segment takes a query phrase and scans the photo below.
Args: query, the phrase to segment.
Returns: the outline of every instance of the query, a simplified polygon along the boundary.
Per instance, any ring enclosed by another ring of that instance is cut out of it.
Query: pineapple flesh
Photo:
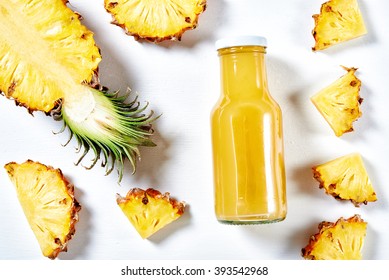
[[[313,96],[311,97],[311,101],[320,113],[325,119],[332,129],[336,136],[341,136],[345,133],[353,131],[353,123],[363,115],[360,109],[360,105],[363,100],[360,96],[361,81],[354,75],[358,68],[349,68],[343,67],[347,72],[347,73],[325,88]]]
[[[320,14],[313,15],[315,26],[312,32],[315,41],[315,45],[312,49],[313,51],[322,50],[339,43],[343,42],[365,35],[367,32],[361,12],[359,8],[357,0],[331,0],[321,5]]]
[[[157,190],[150,188],[146,190],[143,190],[139,188],[134,188],[129,191],[125,198],[117,194],[117,203],[125,215],[143,239],[146,239],[155,233],[180,217],[184,212],[185,206],[184,202],[178,202],[177,200],[170,198],[169,193],[162,194]]]
[[[48,1],[34,0],[26,1],[22,0],[0,1],[0,90],[6,97],[14,99],[16,103],[27,107],[30,112],[38,110],[48,113],[56,106],[56,102],[65,96],[67,91],[74,90],[70,85],[75,84],[88,83],[92,81],[96,73],[101,57],[93,38],[93,33],[81,24],[79,15],[66,7],[67,0],[52,0]]]
[[[363,163],[362,157],[357,153],[353,153],[335,159],[320,165],[313,167],[314,178],[320,183],[320,188],[324,188],[327,194],[331,195],[336,198],[342,200],[349,200],[356,206],[370,202],[373,202],[377,200],[376,194]]]
[[[319,232],[311,237],[307,246],[302,249],[302,255],[305,259],[316,260],[362,260],[362,250],[366,234],[367,224],[359,215],[355,215],[347,219],[342,218],[338,219],[336,223],[328,222],[323,222],[318,225]]]
[[[194,29],[198,23],[198,17],[206,9],[206,0],[156,0],[152,1],[146,0],[105,0],[105,8],[113,17],[113,23],[123,28],[127,34],[132,35],[137,40],[142,39],[157,43],[166,40],[180,40],[183,33],[187,30]]]
[[[10,162],[4,166],[12,182],[15,186],[18,198],[31,228],[40,246],[43,255],[51,259],[55,259],[61,251],[66,251],[68,243],[75,233],[75,225],[78,220],[78,213],[81,207],[74,196],[74,188],[63,175],[60,169],[56,169],[34,161],[28,160],[21,164]]]

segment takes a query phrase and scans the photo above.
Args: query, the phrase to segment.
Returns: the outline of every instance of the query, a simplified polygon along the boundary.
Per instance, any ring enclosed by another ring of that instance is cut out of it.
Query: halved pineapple
[[[359,8],[357,0],[331,0],[321,5],[320,14],[313,15],[315,26],[312,32],[315,42],[315,46],[311,49],[314,51],[325,49],[333,45],[359,37],[367,33],[367,31],[363,19],[362,14]]]
[[[67,0],[51,0],[47,1],[35,0],[26,1],[22,0],[0,1],[0,90],[9,98],[14,99],[17,104],[25,106],[30,112],[38,110],[48,113],[56,106],[56,102],[74,89],[69,84],[78,84],[91,82],[97,71],[98,65],[101,60],[101,56],[93,38],[93,33],[80,23],[79,15],[66,6]]]
[[[78,220],[78,213],[81,207],[74,196],[74,188],[63,175],[60,169],[55,169],[49,166],[28,159],[27,161],[21,164],[11,162],[5,165],[5,169],[16,188],[17,195],[29,224],[37,239],[44,256],[53,259],[57,257],[60,252],[67,250],[67,245],[69,241],[75,233],[75,225]]]
[[[146,190],[143,190],[139,188],[133,188],[127,193],[126,197],[121,197],[118,193],[117,198],[117,202],[119,206],[128,219],[144,240],[178,218],[184,213],[185,206],[185,202],[178,202],[177,200],[170,198],[169,193],[162,194],[157,190],[150,188]]]
[[[320,188],[325,188],[326,193],[338,199],[345,200],[350,200],[356,206],[370,202],[373,202],[377,200],[376,194],[363,163],[361,155],[357,153],[351,153],[312,168],[314,177],[320,184]]]
[[[316,234],[310,237],[309,244],[302,249],[302,255],[305,259],[316,260],[358,260],[362,259],[362,250],[366,234],[367,224],[359,215],[355,215],[347,219],[342,218],[338,219],[336,223],[328,222],[324,221],[318,225],[319,233]]]
[[[91,169],[100,158],[108,175],[117,166],[120,181],[123,175],[124,159],[128,158],[135,172],[137,160],[140,156],[138,146],[156,146],[149,138],[154,133],[151,124],[156,118],[152,118],[152,113],[144,114],[148,105],[142,106],[136,99],[127,103],[127,95],[120,96],[116,93],[110,93],[99,84],[97,72],[101,56],[93,38],[93,33],[80,23],[80,15],[66,6],[67,0],[10,0],[0,2],[0,90],[5,96],[26,107],[30,113],[39,110],[64,122],[63,132],[67,127],[70,131],[70,138],[75,138],[79,145],[78,151],[83,151],[79,163],[90,150],[95,156],[90,167]]]
[[[114,18],[113,23],[123,28],[127,34],[134,36],[136,40],[143,39],[153,42],[160,42],[166,40],[180,40],[183,33],[187,30],[194,29],[197,25],[199,15],[206,9],[206,0],[156,0],[152,1],[146,0],[105,0],[105,8]]]
[[[331,127],[336,136],[340,136],[347,132],[353,131],[353,122],[360,118],[362,114],[360,106],[363,100],[359,95],[361,86],[361,81],[354,75],[358,68],[349,68],[343,67],[347,72],[347,73],[315,95],[310,98],[312,102]]]

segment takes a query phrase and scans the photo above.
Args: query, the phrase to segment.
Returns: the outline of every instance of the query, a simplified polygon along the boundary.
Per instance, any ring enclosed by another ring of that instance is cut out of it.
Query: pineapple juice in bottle
[[[214,173],[215,210],[218,221],[229,224],[251,224],[276,222],[284,219],[287,213],[283,143],[282,116],[280,108],[268,92],[267,79],[265,66],[266,38],[257,36],[243,36],[219,40],[216,44],[220,61],[221,79],[221,95],[211,114],[211,121]]]

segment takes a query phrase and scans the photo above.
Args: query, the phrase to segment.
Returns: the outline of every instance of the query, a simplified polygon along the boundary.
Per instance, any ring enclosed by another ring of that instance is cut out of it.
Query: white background
[[[53,135],[62,125],[39,113],[30,116],[25,109],[0,95],[0,259],[44,259],[19,205],[14,188],[2,166],[10,161],[23,162],[30,159],[60,168],[76,187],[76,196],[82,207],[74,238],[70,241],[67,253],[61,253],[59,259],[83,260],[116,259],[238,259],[301,260],[301,248],[307,244],[310,235],[316,233],[318,223],[324,220],[335,221],[342,216],[347,218],[357,213],[369,224],[363,254],[364,259],[389,259],[389,233],[387,176],[389,163],[388,86],[389,44],[388,33],[389,19],[387,15],[389,4],[383,0],[358,0],[368,29],[365,36],[321,52],[312,53],[313,39],[311,32],[314,25],[312,15],[319,12],[323,0],[208,0],[207,10],[200,16],[198,28],[184,33],[181,42],[167,42],[159,45],[137,42],[117,26],[110,24],[111,17],[104,9],[102,0],[89,1],[71,0],[71,7],[83,15],[83,23],[95,33],[95,40],[101,51],[103,59],[100,65],[100,82],[111,89],[125,91],[128,86],[161,117],[155,124],[157,148],[141,148],[142,158],[136,174],[132,176],[129,163],[123,181],[118,186],[116,173],[104,177],[104,169],[97,165],[92,171],[73,164],[78,158],[74,141],[62,148],[69,134]],[[219,66],[214,44],[221,36],[255,34],[268,37],[267,65],[270,91],[283,110],[284,118],[288,207],[288,215],[285,221],[276,224],[253,226],[225,226],[216,221],[213,210],[213,190],[210,133],[210,112],[219,95]],[[325,194],[312,177],[311,167],[350,152],[360,152],[378,196],[378,201],[356,208],[349,202],[340,202]],[[156,188],[186,202],[188,206],[183,216],[147,240],[142,240],[122,213],[115,201],[116,192],[124,195],[133,187]],[[354,125],[355,131],[337,138],[308,98],[346,72],[339,65],[359,68],[357,75],[362,81],[361,95],[364,99],[362,106],[363,116]]]

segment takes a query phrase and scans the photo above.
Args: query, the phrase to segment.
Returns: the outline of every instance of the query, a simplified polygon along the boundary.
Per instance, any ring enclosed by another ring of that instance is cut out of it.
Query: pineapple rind
[[[79,15],[66,6],[67,1],[57,0],[42,1],[38,0],[25,1],[19,0],[12,0],[0,5],[0,91],[7,97],[14,100],[17,105],[25,106],[30,112],[38,110],[48,113],[56,106],[56,101],[64,96],[69,89],[67,84],[93,83],[96,76],[101,58],[99,50],[95,44],[93,37],[93,33],[81,24]]]
[[[308,245],[302,249],[302,255],[305,259],[316,260],[358,260],[362,259],[362,250],[366,233],[367,223],[357,214],[347,219],[341,218],[334,223],[324,221],[318,225],[319,232],[311,236]]]
[[[324,188],[326,193],[333,196],[334,198],[342,200],[349,200],[357,207],[363,204],[376,201],[377,197],[364,165],[361,155],[357,153],[351,153],[312,168],[314,177],[320,184],[319,188]]]
[[[113,19],[112,23],[117,25],[124,29],[127,34],[132,36],[137,40],[141,39],[152,42],[157,43],[167,40],[180,40],[183,33],[188,30],[196,28],[199,16],[206,8],[206,0],[159,0],[153,1],[131,0],[104,0],[105,9],[112,15]]]
[[[315,26],[312,32],[312,34],[315,40],[315,46],[311,49],[314,51],[325,49],[333,45],[359,37],[366,34],[367,32],[363,19],[362,14],[359,8],[357,0],[330,0],[330,1],[323,3],[320,10],[320,14],[313,15]]]
[[[325,88],[318,92],[318,93],[311,97],[311,101],[332,129],[337,137],[341,136],[345,133],[354,131],[353,123],[362,116],[362,111],[360,110],[360,106],[363,101],[359,94],[361,86],[361,82],[355,75],[357,68],[352,67],[352,68],[343,67],[347,72],[347,73]]]
[[[157,190],[150,188],[146,190],[138,188],[134,188],[129,191],[125,197],[123,197],[117,194],[117,203],[125,215],[143,239],[146,239],[155,233],[180,217],[184,212],[185,206],[185,202],[180,202],[170,197],[169,193],[162,194]]]
[[[34,233],[41,248],[43,255],[51,259],[55,259],[62,251],[67,251],[68,242],[71,240],[75,233],[75,225],[78,221],[78,212],[82,208],[74,196],[74,187],[64,176],[61,170],[30,160],[20,164],[12,162],[5,165],[6,170],[17,191],[17,196],[32,230]]]

